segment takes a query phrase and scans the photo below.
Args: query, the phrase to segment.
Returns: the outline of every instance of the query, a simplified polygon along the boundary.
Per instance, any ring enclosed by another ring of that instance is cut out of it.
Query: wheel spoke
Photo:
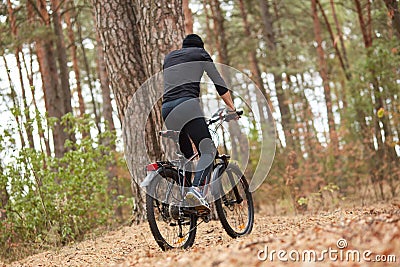
[[[152,196],[148,195],[146,196],[147,214],[148,219],[153,236],[159,245],[163,250],[175,248],[185,248],[189,247],[193,244],[196,232],[196,218],[192,215],[188,216],[184,214],[178,204],[172,204],[180,202],[176,201],[179,198],[173,194],[171,184],[178,180],[168,176],[166,179],[160,179],[152,184],[151,183]],[[176,170],[171,170],[169,174],[177,175]]]
[[[219,217],[222,224],[227,233],[232,237],[236,237],[250,233],[252,229],[254,216],[253,202],[251,194],[248,190],[248,184],[238,168],[236,167],[226,171],[229,181],[237,181],[237,184],[232,184],[232,188],[222,198],[216,201],[216,206]]]

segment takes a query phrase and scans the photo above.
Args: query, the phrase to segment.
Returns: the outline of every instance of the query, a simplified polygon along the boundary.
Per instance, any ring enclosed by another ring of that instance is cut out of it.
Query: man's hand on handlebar
[[[225,111],[225,120],[227,121],[234,120],[232,119],[238,120],[243,113],[243,111],[233,110],[229,108],[226,108]]]
[[[207,119],[207,124],[210,125],[214,123],[219,121],[223,121],[228,122],[232,120],[238,120],[243,113],[243,110],[230,110],[226,108],[224,111],[224,108],[220,108],[216,113],[214,113],[212,117],[208,120]]]

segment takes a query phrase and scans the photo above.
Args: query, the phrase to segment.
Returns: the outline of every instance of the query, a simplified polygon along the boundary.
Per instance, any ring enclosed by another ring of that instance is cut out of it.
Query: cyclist
[[[214,84],[218,93],[227,106],[227,112],[234,114],[236,112],[231,95],[223,79],[214,65],[210,55],[204,48],[204,44],[201,38],[195,34],[189,34],[184,39],[181,49],[170,52],[165,58],[163,67],[164,71],[164,91],[162,105],[162,116],[168,129],[173,130],[180,131],[179,138],[179,147],[184,156],[188,159],[194,154],[191,141],[193,142],[200,156],[199,160],[196,167],[194,179],[191,187],[186,194],[185,199],[190,205],[195,206],[197,210],[204,212],[210,212],[210,208],[202,193],[201,187],[204,183],[206,177],[211,169],[212,163],[215,157],[216,149],[214,145],[201,108],[199,99],[200,93],[200,81],[204,72],[206,72]],[[192,173],[186,172],[186,178],[190,177]]]

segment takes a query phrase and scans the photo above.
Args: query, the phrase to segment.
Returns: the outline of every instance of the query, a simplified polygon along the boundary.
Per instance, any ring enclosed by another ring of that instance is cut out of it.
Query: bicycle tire
[[[147,194],[146,197],[146,213],[151,232],[160,248],[164,251],[172,249],[177,249],[181,248],[184,249],[188,248],[192,246],[195,240],[196,233],[197,227],[197,217],[194,215],[189,215],[187,219],[189,220],[189,228],[187,234],[186,232],[187,237],[183,241],[183,237],[176,237],[179,244],[180,245],[172,244],[175,241],[167,240],[166,236],[161,232],[166,229],[160,229],[158,222],[166,224],[165,227],[168,227],[168,224],[163,216],[156,216],[155,211],[160,211],[160,204],[162,209],[163,209],[162,205],[170,205],[167,203],[163,203],[157,199],[157,194],[156,190],[161,181],[167,180],[176,184],[179,179],[178,173],[175,169],[167,168],[160,172],[160,175],[165,179],[157,179],[153,180],[149,186],[149,190],[153,193],[151,195]],[[170,222],[169,227],[173,227]],[[166,219],[171,219],[170,217]]]
[[[236,181],[238,181],[238,183],[232,187],[232,189],[223,196],[215,201],[215,205],[218,216],[221,223],[223,227],[227,234],[233,238],[237,238],[251,233],[253,227],[254,219],[254,208],[252,195],[249,191],[249,187],[247,181],[245,177],[240,170],[238,166],[234,165],[228,167],[225,171],[228,176],[231,175],[234,181],[233,174],[237,177]],[[239,218],[239,223],[232,222],[231,220],[227,218],[230,211],[242,208],[242,207],[246,206],[247,210],[247,220],[244,225],[244,221]],[[234,202],[233,198],[236,198],[234,190],[239,190],[237,191],[243,199],[242,203],[232,203]]]

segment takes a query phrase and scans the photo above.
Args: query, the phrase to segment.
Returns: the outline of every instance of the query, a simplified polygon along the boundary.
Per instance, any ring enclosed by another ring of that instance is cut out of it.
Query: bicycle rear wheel
[[[149,189],[152,195],[146,194],[146,206],[147,218],[152,233],[157,243],[163,251],[176,248],[187,248],[193,245],[195,239],[197,218],[194,214],[184,214],[182,209],[179,205],[180,197],[178,196],[179,192],[173,192],[171,189],[171,185],[177,185],[178,177],[178,172],[174,169],[166,169],[159,174],[164,178],[160,179],[154,179],[149,186]]]
[[[231,183],[230,190],[221,198],[215,201],[216,211],[223,227],[229,236],[236,238],[248,234],[252,231],[254,220],[254,209],[252,196],[249,191],[249,187],[245,177],[236,165],[233,165],[228,167],[224,173],[227,177],[221,179],[226,179]]]

